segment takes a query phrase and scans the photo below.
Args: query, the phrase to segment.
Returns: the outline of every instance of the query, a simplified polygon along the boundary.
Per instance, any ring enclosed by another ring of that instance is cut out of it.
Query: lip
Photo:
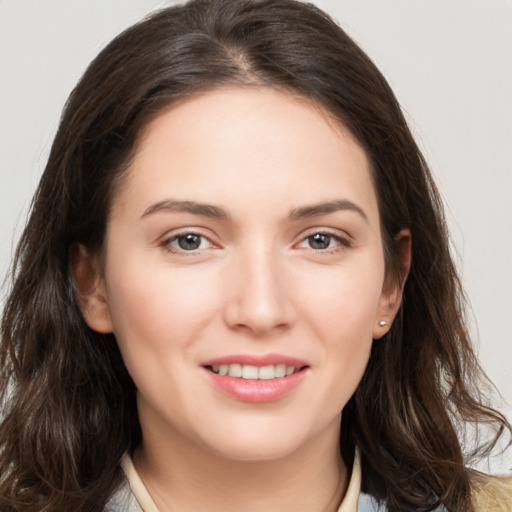
[[[233,354],[205,361],[200,365],[204,367],[209,366],[216,366],[233,364],[237,363],[258,366],[262,366],[284,364],[288,366],[294,366],[299,368],[309,366],[307,362],[297,358],[279,354],[267,354],[263,355],[247,354],[239,354],[237,355]]]
[[[248,402],[268,402],[277,400],[285,396],[299,386],[307,374],[310,366],[303,360],[283,355],[275,354],[257,355],[241,354],[220,357],[206,361],[201,365],[205,373],[214,387],[223,393],[237,400]],[[238,378],[216,374],[207,368],[213,366],[228,365],[237,363],[249,365],[260,366],[284,364],[288,366],[294,366],[301,369],[292,375],[268,380]]]

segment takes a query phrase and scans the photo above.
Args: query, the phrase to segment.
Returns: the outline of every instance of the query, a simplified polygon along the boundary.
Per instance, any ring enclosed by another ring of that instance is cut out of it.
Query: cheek
[[[197,359],[197,342],[216,314],[215,286],[199,272],[189,272],[159,265],[139,265],[128,257],[110,272],[109,289],[109,302],[115,334],[124,362],[142,397],[154,405],[164,390],[167,398],[172,397],[172,406],[166,406],[173,413],[179,414],[179,407],[186,407],[183,401],[182,385],[189,377],[190,362]]]
[[[200,271],[184,268],[173,268],[159,262],[153,262],[142,256],[124,254],[123,258],[116,259],[112,256],[112,261],[122,262],[111,266],[107,283],[108,298],[115,334],[124,357],[131,360],[167,357],[170,353],[187,348],[213,318],[218,300],[218,289],[212,279]]]
[[[319,362],[321,378],[328,393],[332,393],[328,399],[331,404],[331,414],[339,413],[357,387],[364,372],[368,361],[373,341],[374,326],[378,318],[379,306],[384,270],[377,260],[372,267],[367,265],[364,272],[357,272],[353,269],[340,269],[330,275],[317,272],[314,279],[307,279],[297,292],[301,306],[301,316],[308,319],[311,336],[322,341],[323,349],[323,357]]]
[[[314,325],[326,335],[337,339],[344,338],[346,343],[357,343],[362,339],[371,339],[376,318],[378,314],[383,282],[384,266],[377,261],[370,265],[366,265],[362,268],[344,267],[311,273],[304,272],[295,277],[296,287],[295,294],[302,314],[310,318]]]

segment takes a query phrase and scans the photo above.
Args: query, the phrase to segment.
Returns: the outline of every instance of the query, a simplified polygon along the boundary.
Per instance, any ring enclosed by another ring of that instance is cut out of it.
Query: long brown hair
[[[360,447],[367,490],[394,511],[428,510],[440,502],[452,512],[474,510],[470,495],[470,476],[458,436],[464,422],[493,425],[497,435],[479,449],[485,455],[508,424],[500,414],[486,405],[477,390],[484,377],[471,348],[464,322],[464,297],[450,253],[441,201],[426,164],[406,124],[399,105],[385,79],[361,49],[328,16],[314,6],[292,0],[194,0],[185,5],[160,11],[121,34],[93,61],[67,102],[47,165],[33,201],[30,216],[18,246],[12,272],[12,288],[3,313],[2,329],[0,398],[3,412],[0,434],[0,510],[5,511],[100,511],[122,478],[119,466],[121,455],[141,442],[135,399],[136,389],[124,366],[113,335],[98,334],[87,327],[77,304],[70,266],[71,247],[80,243],[92,250],[101,250],[111,200],[129,162],[140,132],[149,120],[176,99],[228,84],[268,86],[302,95],[323,106],[353,133],[370,158],[380,210],[387,269],[398,278],[402,270],[394,237],[403,227],[412,230],[412,266],[406,283],[401,310],[388,335],[375,342],[365,376],[343,412],[341,448],[347,454],[355,443]]]

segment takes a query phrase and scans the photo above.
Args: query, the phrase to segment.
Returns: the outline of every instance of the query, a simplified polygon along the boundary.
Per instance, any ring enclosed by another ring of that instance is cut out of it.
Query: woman
[[[480,452],[486,454],[509,423],[484,404],[477,391],[482,375],[470,345],[463,320],[462,292],[450,255],[441,204],[435,186],[389,86],[365,54],[321,10],[293,0],[198,0],[156,14],[120,35],[95,59],[69,99],[16,256],[13,287],[2,319],[2,391],[4,414],[0,436],[2,511],[252,510],[377,510],[378,502],[389,511],[433,510],[478,511],[472,492],[484,479],[465,467],[465,455],[458,439],[464,423],[493,425],[497,434]]]

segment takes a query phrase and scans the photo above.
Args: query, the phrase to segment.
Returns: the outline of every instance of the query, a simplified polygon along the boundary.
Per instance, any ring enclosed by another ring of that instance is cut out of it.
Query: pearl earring
[[[383,320],[379,321],[378,325],[382,327],[386,326],[387,324],[388,326],[388,322],[387,322]]]

